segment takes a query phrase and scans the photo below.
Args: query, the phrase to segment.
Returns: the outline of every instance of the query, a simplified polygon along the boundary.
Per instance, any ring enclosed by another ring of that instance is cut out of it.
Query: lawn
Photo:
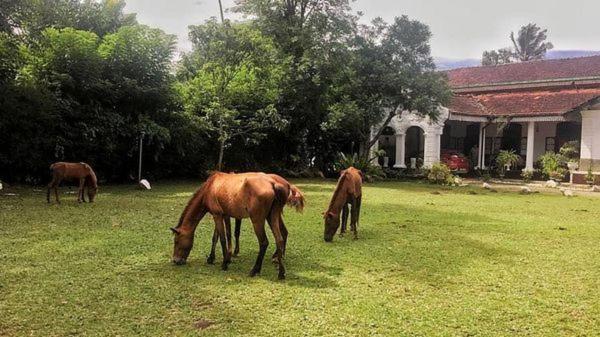
[[[261,276],[247,277],[259,249],[248,221],[242,224],[241,255],[233,261],[229,271],[220,271],[220,253],[215,265],[206,265],[213,220],[205,217],[198,229],[194,249],[186,266],[171,265],[172,237],[168,228],[174,225],[198,182],[157,183],[152,191],[141,191],[129,186],[102,186],[96,204],[76,204],[74,194],[63,195],[61,205],[46,205],[44,192],[23,187],[0,191],[0,336],[274,336],[487,336],[510,335],[545,336],[586,336],[600,332],[600,198],[578,196],[573,198],[546,194],[522,195],[507,191],[496,193],[472,187],[446,189],[419,183],[378,183],[365,185],[359,239],[337,238],[330,244],[323,242],[322,215],[334,188],[334,181],[295,181],[307,196],[308,206],[302,215],[289,210],[284,214],[290,233],[286,260],[287,280],[278,282],[275,266],[266,261]],[[270,254],[275,242],[270,235]]]

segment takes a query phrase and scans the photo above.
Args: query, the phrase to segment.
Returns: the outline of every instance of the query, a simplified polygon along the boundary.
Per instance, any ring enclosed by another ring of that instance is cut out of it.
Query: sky
[[[378,16],[390,22],[396,16],[407,15],[412,19],[416,19],[429,25],[433,34],[431,42],[433,56],[456,59],[480,58],[483,50],[495,49],[510,46],[509,35],[511,31],[518,31],[519,27],[532,21],[548,30],[549,39],[557,50],[600,50],[600,0],[504,0],[498,1],[478,0],[356,0],[352,6],[354,11],[360,11],[364,14],[362,21],[367,22]],[[201,23],[212,16],[218,16],[218,0],[127,0],[126,11],[137,13],[138,22],[160,28],[168,33],[178,35],[178,50],[187,52],[192,46],[187,38],[187,26]],[[222,0],[225,8],[231,7],[234,0]],[[242,19],[230,13],[225,13],[227,18]]]

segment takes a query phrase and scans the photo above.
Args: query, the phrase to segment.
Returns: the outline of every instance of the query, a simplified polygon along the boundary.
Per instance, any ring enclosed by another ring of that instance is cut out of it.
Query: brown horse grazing
[[[268,174],[266,175],[283,185],[288,186],[290,191],[287,200],[287,205],[295,208],[297,212],[302,212],[305,202],[302,192],[294,185],[289,183],[287,180],[280,176],[275,174]],[[231,255],[235,257],[239,254],[239,240],[241,229],[241,219],[235,219],[235,248],[232,252],[231,227],[231,221],[229,217],[225,219],[225,222],[228,246],[228,250]],[[213,264],[215,259],[215,254],[216,244],[218,240],[218,233],[216,228],[214,229],[212,241],[211,250],[207,258],[207,263]],[[287,244],[287,240],[288,232],[283,220],[281,217],[280,221],[282,234],[284,241],[284,257],[285,255],[285,248]],[[271,257],[275,261],[277,254],[277,248]],[[265,173],[255,172],[254,174],[263,175]]]
[[[60,204],[58,193],[58,186],[63,180],[70,181],[77,181],[79,184],[77,202],[85,202],[84,193],[85,186],[88,188],[88,194],[89,202],[93,202],[97,193],[98,188],[96,175],[92,168],[87,164],[82,162],[78,163],[58,162],[51,165],[50,168],[52,176],[52,181],[48,184],[47,195],[47,202],[50,203],[50,197],[51,189],[54,189],[56,202]]]
[[[188,203],[181,216],[177,227],[170,229],[175,233],[174,242],[173,262],[178,265],[184,264],[192,249],[195,230],[201,219],[209,212],[213,217],[220,241],[223,254],[222,270],[226,270],[231,259],[227,242],[225,219],[230,218],[240,219],[247,218],[251,219],[259,244],[259,252],[254,266],[249,275],[254,276],[260,272],[265,253],[268,246],[268,241],[264,226],[266,220],[269,224],[275,238],[277,249],[277,260],[279,267],[279,279],[285,279],[285,269],[282,261],[284,248],[284,241],[281,228],[281,214],[290,194],[289,187],[279,183],[274,179],[265,174],[250,173],[242,174],[230,174],[217,172],[211,175],[208,179],[195,193]]]
[[[340,235],[343,235],[346,231],[346,225],[348,217],[349,205],[351,206],[351,215],[350,225],[354,235],[354,239],[358,239],[357,229],[361,204],[362,194],[362,172],[354,167],[350,167],[342,171],[332,198],[328,208],[324,215],[325,222],[324,233],[324,241],[331,242],[335,233],[340,225],[340,212],[342,216],[342,225]]]

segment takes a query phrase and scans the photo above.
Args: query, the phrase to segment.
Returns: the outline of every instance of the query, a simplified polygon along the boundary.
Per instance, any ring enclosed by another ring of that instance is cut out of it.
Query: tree
[[[430,53],[429,41],[431,34],[428,26],[404,16],[396,18],[391,25],[378,18],[369,26],[360,26],[352,42],[347,62],[348,70],[340,74],[336,103],[331,105],[329,119],[323,126],[329,130],[337,128],[351,132],[362,145],[359,152],[364,159],[368,155],[369,150],[376,142],[385,127],[403,111],[410,111],[436,119],[441,106],[446,104],[451,96],[443,74],[436,72]],[[375,132],[371,133],[373,127]]]
[[[547,51],[553,48],[553,44],[549,42],[545,42],[547,39],[547,29],[542,29],[535,24],[529,23],[528,25],[521,27],[516,40],[513,32],[512,31],[510,37],[513,44],[516,58],[523,62],[532,60],[536,60],[544,58]]]
[[[553,44],[549,42],[545,42],[547,39],[547,29],[543,30],[535,24],[531,23],[521,27],[516,38],[514,32],[511,32],[510,37],[513,47],[499,49],[499,50],[484,51],[482,58],[482,65],[486,66],[512,63],[516,61],[521,62],[543,59],[547,51],[553,49]]]
[[[513,63],[514,54],[510,48],[501,48],[503,49],[488,51],[484,51],[482,58],[482,65],[484,66],[499,65]]]
[[[287,122],[276,112],[275,105],[280,93],[280,84],[285,66],[271,40],[264,36],[249,24],[233,24],[227,21],[221,25],[213,18],[202,25],[190,27],[190,37],[194,45],[193,53],[184,56],[179,75],[183,82],[178,86],[184,102],[184,108],[188,113],[201,116],[208,133],[216,136],[218,146],[217,169],[222,169],[224,152],[234,138],[242,136],[247,143],[255,142],[264,136],[267,129],[281,128]]]
[[[258,0],[237,0],[234,10],[254,19],[255,24],[264,34],[272,39],[281,53],[289,62],[284,79],[281,96],[277,104],[277,109],[284,118],[289,121],[288,127],[281,131],[271,133],[272,142],[260,144],[266,150],[263,156],[265,162],[276,162],[294,168],[316,165],[323,169],[339,152],[338,145],[342,145],[346,139],[332,140],[321,128],[322,123],[327,122],[332,97],[329,93],[335,89],[334,79],[345,67],[345,54],[357,19],[351,12],[348,0],[302,0],[280,1]]]

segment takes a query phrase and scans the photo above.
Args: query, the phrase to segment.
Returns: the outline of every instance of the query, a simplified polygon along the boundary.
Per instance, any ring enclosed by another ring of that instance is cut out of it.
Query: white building
[[[442,108],[438,120],[434,121],[406,112],[392,121],[379,140],[379,147],[386,149],[390,167],[405,168],[411,158],[420,158],[426,167],[440,160],[441,152],[447,150],[464,152],[479,167],[485,167],[499,150],[512,149],[523,156],[524,169],[531,170],[540,155],[547,151],[557,151],[565,142],[576,140],[581,144],[579,171],[574,176],[576,182],[583,183],[589,167],[600,179],[600,56],[578,58],[537,61],[496,66],[465,68],[447,71],[447,75],[454,95],[448,107]]]

